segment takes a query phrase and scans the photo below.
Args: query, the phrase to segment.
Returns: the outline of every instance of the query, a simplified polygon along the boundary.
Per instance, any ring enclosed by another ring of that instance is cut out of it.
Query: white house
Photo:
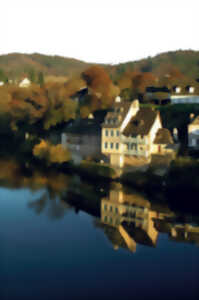
[[[31,85],[31,81],[27,78],[25,78],[19,82],[19,87],[22,88],[27,88]]]
[[[167,129],[163,129],[159,112],[149,108],[140,108],[138,99],[131,102],[125,102],[117,100],[111,112],[108,112],[102,125],[102,139],[101,150],[103,154],[109,157],[111,165],[116,166],[123,167],[127,158],[134,156],[138,158],[143,158],[147,159],[151,157],[151,154],[163,154],[172,151],[168,146],[173,143],[173,140],[170,133]]]

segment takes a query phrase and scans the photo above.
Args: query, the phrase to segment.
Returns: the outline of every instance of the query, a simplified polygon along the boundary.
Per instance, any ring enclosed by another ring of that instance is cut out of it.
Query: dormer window
[[[174,87],[174,92],[178,94],[179,93],[181,92],[181,87],[177,86]]]
[[[195,89],[196,88],[192,86],[188,86],[187,89],[187,90],[190,94],[194,93]]]

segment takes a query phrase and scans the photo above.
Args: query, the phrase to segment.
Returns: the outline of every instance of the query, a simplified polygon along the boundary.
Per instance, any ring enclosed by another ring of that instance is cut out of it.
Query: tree
[[[82,73],[82,77],[86,82],[89,89],[91,96],[92,94],[91,100],[91,104],[93,100],[95,103],[98,98],[98,102],[101,109],[107,108],[111,106],[115,98],[119,93],[120,91],[118,87],[114,85],[109,76],[105,70],[105,69],[100,66],[93,66],[88,69],[84,72]]]
[[[1,68],[0,70],[0,81],[3,81],[4,83],[7,82],[8,79],[5,73]]]
[[[49,164],[54,163],[58,163],[60,164],[66,162],[70,160],[71,156],[68,150],[64,148],[63,147],[61,144],[55,145],[51,145],[50,143],[43,140],[40,140],[42,141],[38,144],[34,146],[33,151],[34,156],[38,157],[39,159],[44,160]]]
[[[38,77],[38,84],[41,86],[39,87],[43,87],[44,83],[44,77],[43,72],[39,72]]]
[[[36,78],[35,71],[32,69],[31,68],[28,72],[28,76],[31,82],[34,83],[36,82]]]

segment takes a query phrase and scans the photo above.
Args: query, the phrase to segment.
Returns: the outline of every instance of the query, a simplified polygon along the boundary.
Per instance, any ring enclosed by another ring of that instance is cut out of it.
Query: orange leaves
[[[118,84],[121,89],[121,90],[126,89],[131,89],[135,90],[139,93],[144,93],[147,86],[155,85],[158,79],[155,75],[150,72],[129,71],[128,71],[125,73],[124,73],[122,77],[118,80]]]
[[[96,66],[91,67],[84,72],[82,74],[83,79],[86,81],[88,86],[95,90],[97,90],[100,88],[98,87],[104,88],[111,84],[112,82],[105,70],[101,67],[96,65]]]
[[[49,143],[43,140],[41,140],[40,144],[35,145],[34,149],[33,147],[33,152],[34,156],[39,157],[37,158],[43,159],[47,161],[47,163],[61,163],[66,162],[70,160],[70,154],[68,150],[64,148],[63,148],[61,144],[56,145],[52,145]]]
[[[48,102],[48,101],[43,90],[39,87],[35,85],[31,85],[31,87],[30,88],[22,89],[16,86],[7,86],[5,87],[5,91],[9,96],[9,107],[7,108],[7,112],[11,115],[13,122],[17,122],[19,120],[29,119],[31,124],[32,123],[33,123],[42,117],[47,108]],[[0,99],[2,99],[1,97],[0,95]]]
[[[115,87],[105,69],[99,66],[93,66],[88,69],[84,72],[82,74],[83,79],[85,80],[89,88],[89,91],[92,96],[91,99],[91,107],[92,105],[92,100],[95,102],[97,96],[100,108],[105,108],[109,107],[112,103],[114,98],[119,94],[119,88]],[[96,107],[96,102],[93,106]]]

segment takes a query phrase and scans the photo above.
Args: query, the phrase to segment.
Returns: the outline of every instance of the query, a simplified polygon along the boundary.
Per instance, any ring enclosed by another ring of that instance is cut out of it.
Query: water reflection
[[[94,226],[101,229],[112,245],[114,249],[123,248],[135,253],[138,244],[151,247],[158,247],[158,238],[160,233],[166,234],[171,241],[187,243],[193,243],[199,245],[199,217],[172,211],[168,206],[166,201],[159,202],[147,199],[145,195],[139,194],[134,191],[130,191],[125,188],[119,183],[110,185],[102,182],[97,182],[93,183],[81,180],[77,175],[69,175],[50,170],[47,172],[37,168],[25,168],[12,159],[0,161],[0,185],[4,187],[15,188],[27,188],[33,191],[42,191],[36,199],[28,201],[28,206],[36,215],[45,214],[50,218],[54,220],[63,218],[71,209],[77,213],[83,211],[94,217]]]
[[[98,222],[98,226],[102,227],[106,235],[113,245],[114,249],[118,249],[120,247],[128,249],[132,252],[136,252],[136,244],[141,244],[146,246],[155,247],[157,244],[159,233],[166,233],[170,239],[174,241],[194,243],[199,245],[199,231],[198,218],[188,215],[183,216],[173,212],[165,205],[161,205],[153,204],[140,194],[130,194],[123,191],[123,187],[118,183],[109,193],[109,197],[103,198],[101,201],[101,226]]]

